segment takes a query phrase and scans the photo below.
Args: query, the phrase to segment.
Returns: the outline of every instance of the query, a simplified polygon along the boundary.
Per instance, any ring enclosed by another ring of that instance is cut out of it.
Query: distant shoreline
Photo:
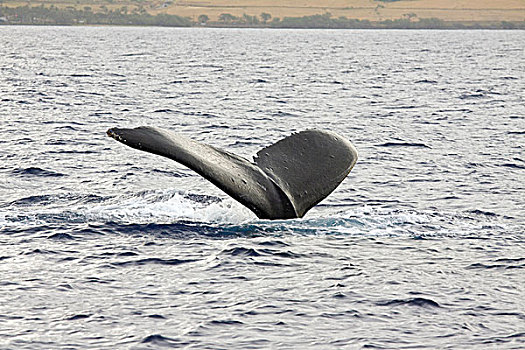
[[[201,15],[196,19],[163,13],[154,15],[140,10],[130,12],[120,9],[111,10],[107,9],[101,12],[93,12],[90,8],[78,9],[70,7],[65,8],[25,5],[27,6],[11,7],[0,6],[0,25],[48,25],[71,26],[91,26],[96,25],[127,26],[176,27],[227,28],[261,28],[284,29],[452,29],[489,29],[494,30],[525,29],[525,21],[447,21],[436,18],[428,18],[406,17],[394,20],[374,21],[355,19],[343,17],[333,17],[328,13],[316,15],[297,17],[273,18],[268,14],[261,14],[261,18],[244,14],[240,17],[225,13],[221,15],[217,21],[212,21],[205,15]]]
[[[215,26],[211,25],[207,26],[201,26],[197,25],[189,26],[163,25],[123,24],[100,24],[96,23],[88,24],[45,24],[23,23],[0,23],[0,28],[5,27],[21,27],[25,26],[40,27],[74,27],[78,28],[83,27],[116,27],[131,28],[135,27],[158,28],[177,28],[200,29],[262,29],[275,30],[284,29],[289,30],[293,29],[302,30],[383,30],[387,31],[392,30],[448,30],[452,31],[469,30],[493,30],[497,31],[502,30],[525,30],[525,25],[509,28],[505,28],[496,25],[476,26],[463,26],[455,27],[449,26],[441,28],[426,28],[422,27],[418,28],[388,27],[358,27],[336,28],[314,27],[281,27],[247,26]]]

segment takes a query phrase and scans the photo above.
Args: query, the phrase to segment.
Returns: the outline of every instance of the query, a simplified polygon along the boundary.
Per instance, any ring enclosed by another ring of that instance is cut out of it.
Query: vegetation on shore
[[[149,14],[142,8],[135,8],[130,12],[125,6],[114,10],[102,6],[100,11],[93,11],[92,8],[87,6],[82,9],[78,9],[72,6],[61,8],[52,5],[46,8],[44,5],[36,6],[30,6],[26,5],[18,7],[6,7],[0,6],[0,24],[50,25],[128,25],[161,26],[186,27],[193,25],[193,23],[190,19],[175,15],[162,14],[154,15]]]
[[[262,13],[259,17],[245,14],[239,17],[226,13],[221,14],[217,21],[211,21],[206,14],[201,15],[195,20],[182,16],[161,13],[154,15],[149,13],[142,7],[137,7],[130,11],[126,6],[112,9],[103,6],[95,11],[87,5],[81,9],[71,6],[60,8],[53,5],[47,7],[43,5],[37,6],[26,6],[10,7],[0,6],[0,24],[49,25],[120,25],[153,26],[188,27],[193,26],[259,28],[322,28],[345,29],[525,29],[525,21],[517,22],[498,21],[492,22],[456,22],[446,21],[436,18],[419,18],[414,14],[408,13],[402,18],[393,20],[375,21],[334,17],[329,13],[299,17],[272,18],[270,13]]]

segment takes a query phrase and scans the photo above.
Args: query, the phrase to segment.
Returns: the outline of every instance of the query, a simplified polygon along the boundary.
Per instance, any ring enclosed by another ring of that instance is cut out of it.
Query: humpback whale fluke
[[[218,148],[201,143],[176,133],[160,128],[144,126],[132,129],[111,128],[106,132],[109,136],[133,148],[152,153],[172,159],[195,171],[252,211],[261,219],[285,219],[303,217],[306,212],[326,197],[342,182],[352,169],[357,159],[357,151],[349,141],[332,132],[316,130],[308,130],[293,134],[259,151],[254,158],[253,162]]]

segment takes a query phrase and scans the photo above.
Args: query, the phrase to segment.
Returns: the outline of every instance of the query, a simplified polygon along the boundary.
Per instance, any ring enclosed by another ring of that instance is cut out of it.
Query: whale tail
[[[130,147],[169,158],[189,167],[214,184],[233,198],[250,209],[261,219],[285,219],[303,217],[305,213],[331,193],[346,177],[357,161],[357,151],[349,141],[332,132],[316,130],[308,130],[293,134],[259,151],[252,162],[229,152],[196,141],[164,129],[143,126],[134,129],[114,128],[107,130],[108,135]]]

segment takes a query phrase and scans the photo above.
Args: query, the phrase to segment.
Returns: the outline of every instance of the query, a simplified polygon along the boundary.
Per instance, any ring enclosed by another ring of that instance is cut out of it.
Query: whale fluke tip
[[[107,130],[106,133],[108,136],[118,140],[118,136],[114,130],[115,129],[111,128]]]

